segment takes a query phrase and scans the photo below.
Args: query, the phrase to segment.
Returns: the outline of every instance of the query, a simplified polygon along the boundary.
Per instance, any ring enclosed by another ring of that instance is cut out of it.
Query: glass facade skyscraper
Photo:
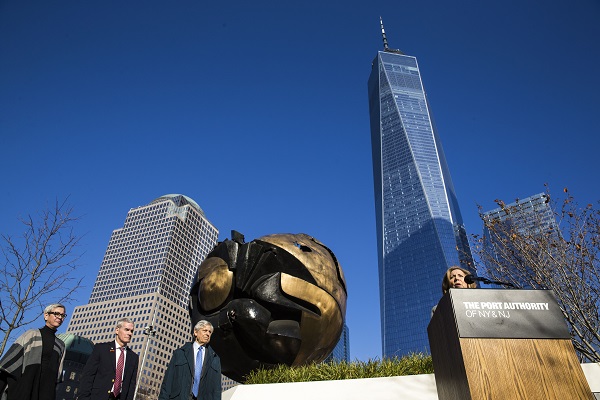
[[[93,343],[88,339],[76,335],[63,333],[55,335],[65,343],[65,357],[63,361],[63,380],[56,385],[56,400],[72,400],[78,398],[78,392],[80,375],[93,350]]]
[[[113,231],[89,300],[88,304],[76,307],[66,332],[90,339],[93,343],[114,341],[116,321],[126,316],[134,321],[135,328],[130,347],[140,355],[140,367],[136,399],[156,399],[167,366],[173,351],[193,338],[191,322],[188,312],[188,298],[193,279],[200,264],[217,243],[218,231],[207,219],[203,211],[196,202],[184,195],[165,195],[154,200],[147,205],[131,209],[128,214],[123,227]]]
[[[506,240],[506,235],[513,231],[530,238],[546,238],[543,243],[549,244],[560,238],[560,230],[550,203],[550,197],[544,193],[540,193],[519,200],[510,204],[504,204],[500,207],[486,212],[482,214],[485,252],[488,256],[503,264],[510,264],[509,260],[503,257],[503,254],[511,253],[509,246],[510,241]],[[500,226],[502,223],[502,228],[490,232],[489,226]]]
[[[548,195],[544,193],[540,193],[519,200],[510,204],[506,204],[501,207],[483,213],[482,217],[485,222],[489,222],[496,221],[513,225],[517,231],[526,234],[545,233],[549,231],[555,232],[559,232],[558,225],[550,203],[550,199]],[[489,238],[490,234],[484,223],[484,236]]]
[[[323,363],[336,362],[342,362],[340,361],[350,362],[350,354],[349,331],[348,327],[344,322],[342,333],[338,342],[333,350],[329,356],[327,356]]]
[[[429,352],[427,326],[430,320],[431,308],[442,298],[441,285],[443,274],[449,266],[460,265],[466,268],[471,264],[471,255],[456,196],[440,141],[435,130],[416,58],[388,48],[384,34],[384,51],[379,51],[373,62],[368,85],[375,194],[382,346],[383,357],[401,356],[413,352]]]

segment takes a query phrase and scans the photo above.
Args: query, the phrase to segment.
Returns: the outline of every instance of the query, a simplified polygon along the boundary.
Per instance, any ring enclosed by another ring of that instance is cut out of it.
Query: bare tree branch
[[[581,208],[565,188],[566,198],[560,203],[552,202],[557,229],[547,224],[542,215],[530,214],[539,220],[524,222],[517,220],[521,215],[519,200],[511,207],[501,200],[496,201],[502,212],[502,218],[491,218],[480,211],[480,216],[483,220],[485,235],[472,235],[474,251],[483,270],[494,279],[511,283],[519,287],[553,290],[564,317],[569,327],[574,347],[581,361],[600,362],[600,261],[598,257],[600,253],[600,210],[594,208],[591,203]]]
[[[80,288],[82,279],[75,272],[81,255],[77,251],[82,236],[75,235],[73,225],[80,219],[74,215],[73,208],[67,204],[67,199],[61,202],[57,200],[54,205],[43,210],[35,216],[30,215],[19,219],[24,228],[22,235],[15,237],[8,234],[0,234],[2,260],[0,284],[0,331],[5,334],[0,347],[0,354],[2,354],[14,331],[37,320],[46,303],[56,302],[61,303],[69,302],[76,290]]]

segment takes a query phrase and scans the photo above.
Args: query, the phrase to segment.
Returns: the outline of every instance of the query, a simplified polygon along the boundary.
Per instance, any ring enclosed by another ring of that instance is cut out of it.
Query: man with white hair
[[[117,321],[115,332],[115,340],[108,342],[96,344],[81,373],[78,400],[133,400],[134,398],[139,359],[138,355],[128,346],[134,333],[134,322],[128,318],[122,318]]]
[[[174,351],[163,380],[158,400],[220,400],[222,391],[221,384],[221,365],[220,358],[208,344],[214,328],[211,323],[205,320],[201,320],[195,325],[194,330],[195,341],[187,343],[182,347]]]
[[[65,351],[65,344],[55,336],[57,328],[61,325],[66,317],[65,308],[62,304],[55,303],[47,306],[43,312],[45,324],[42,328],[28,330],[19,337],[4,355],[0,361],[0,395],[8,400],[55,400],[56,391],[54,386],[60,382]]]

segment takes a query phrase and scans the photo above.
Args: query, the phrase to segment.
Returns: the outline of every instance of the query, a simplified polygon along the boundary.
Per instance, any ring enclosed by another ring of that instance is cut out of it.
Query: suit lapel
[[[117,354],[114,344],[114,342],[110,343],[109,341],[108,345],[109,349],[109,354],[111,355],[110,360],[111,358],[111,368],[114,373],[116,373],[116,365],[117,357],[116,352]]]
[[[207,367],[210,363],[212,358],[212,349],[211,349],[207,346],[205,346],[205,351],[201,375],[201,379],[205,376],[207,371]]]
[[[133,351],[128,347],[126,347],[126,359],[124,369],[124,378],[125,376],[130,377],[133,373],[135,361],[133,354]]]
[[[192,377],[194,376],[194,370],[195,366],[194,359],[194,350],[193,343],[189,343],[189,344],[188,348],[184,350],[184,355],[186,358]]]

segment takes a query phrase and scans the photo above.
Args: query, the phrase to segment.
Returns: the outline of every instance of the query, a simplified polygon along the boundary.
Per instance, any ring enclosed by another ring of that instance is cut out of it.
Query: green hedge
[[[264,369],[252,372],[248,377],[245,383],[250,384],[297,382],[352,379],[397,376],[433,373],[432,356],[420,353],[416,353],[400,358],[378,360],[343,362],[334,362],[295,367],[289,367],[285,365],[280,365],[273,369]]]

